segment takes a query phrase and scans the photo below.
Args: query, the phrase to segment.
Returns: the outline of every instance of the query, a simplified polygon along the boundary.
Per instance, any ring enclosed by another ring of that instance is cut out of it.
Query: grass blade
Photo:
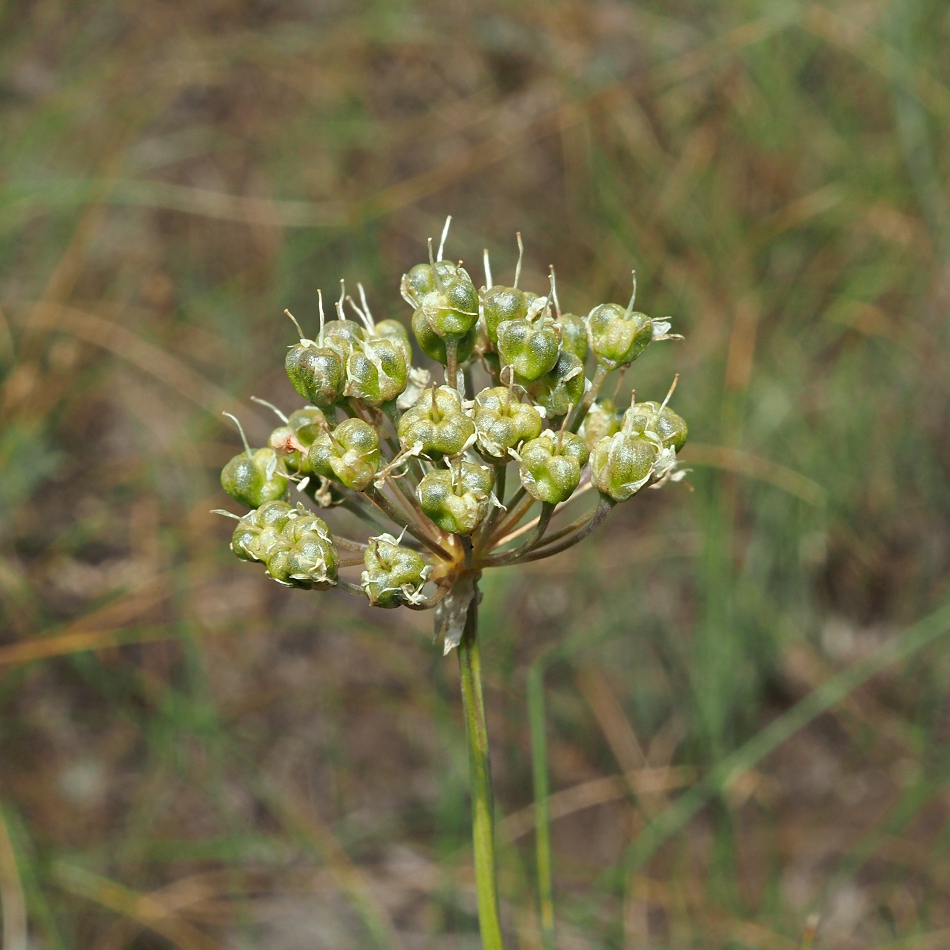
[[[659,848],[706,805],[749,769],[753,767],[811,721],[841,701],[853,690],[891,665],[909,657],[950,631],[950,606],[943,606],[860,661],[845,669],[775,720],[714,767],[706,779],[681,797],[653,821],[630,847],[621,866],[627,873],[644,865]]]

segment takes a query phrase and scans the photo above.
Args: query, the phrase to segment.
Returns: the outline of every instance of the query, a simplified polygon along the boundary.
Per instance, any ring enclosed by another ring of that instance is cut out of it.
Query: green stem
[[[577,544],[601,524],[616,504],[613,500],[606,496],[602,496],[601,500],[586,525],[574,534],[557,542],[534,549],[521,556],[520,563],[524,563],[552,556]]]
[[[372,528],[380,532],[386,532],[388,529],[362,506],[352,499],[345,499],[339,506],[357,517]]]
[[[502,566],[516,561],[535,547],[541,540],[547,528],[555,508],[554,504],[542,503],[542,509],[538,519],[538,523],[525,541],[515,548],[483,559],[479,562],[480,566],[493,567]]]
[[[476,555],[480,553],[486,542],[491,536],[500,513],[503,509],[493,506],[491,511],[480,526],[473,540],[473,548]],[[494,492],[499,504],[503,504],[504,500],[507,467],[505,463],[495,463],[495,479]]]
[[[451,560],[451,556],[435,541],[418,526],[412,523],[404,511],[401,511],[385,493],[373,486],[368,486],[362,493],[372,501],[374,505],[400,527],[406,529],[410,534],[444,560]]]
[[[447,341],[445,345],[447,361],[445,374],[446,376],[446,384],[454,390],[458,391],[458,362],[457,358],[458,350],[458,343],[454,341],[451,342]]]
[[[477,589],[468,609],[464,632],[458,648],[463,706],[469,750],[474,858],[479,921],[483,950],[503,950],[503,945],[499,915],[493,821],[493,797],[491,783],[488,740],[481,683],[480,653],[477,637],[477,607],[478,595]]]
[[[571,432],[576,433],[594,402],[610,371],[603,364],[598,363],[592,383],[581,404],[576,411],[569,427]]]
[[[588,523],[596,514],[596,507],[591,511],[589,511],[566,526],[553,533],[546,535],[543,541],[538,547],[546,547],[570,535],[579,529],[586,527]]]
[[[535,499],[527,494],[526,490],[522,487],[515,494],[507,506],[507,511],[499,520],[493,528],[493,532],[485,546],[492,543],[497,544],[498,540],[506,535],[516,526],[535,503]]]

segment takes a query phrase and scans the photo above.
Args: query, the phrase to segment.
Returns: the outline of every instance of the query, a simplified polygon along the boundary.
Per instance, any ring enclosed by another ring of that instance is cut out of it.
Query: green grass
[[[236,404],[253,442],[270,423],[250,394],[295,406],[280,364],[293,335],[282,308],[314,325],[316,288],[362,279],[377,315],[409,317],[395,287],[452,212],[451,250],[475,269],[487,244],[497,278],[514,269],[516,229],[526,238],[525,284],[542,287],[551,262],[567,309],[626,299],[630,268],[638,270],[640,304],[687,336],[632,367],[624,382],[642,398],[660,397],[680,371],[675,407],[691,422],[691,483],[622,505],[583,547],[485,583],[483,659],[499,821],[533,804],[532,758],[550,771],[554,903],[560,948],[799,948],[810,913],[821,915],[815,948],[938,948],[950,941],[947,649],[936,628],[950,579],[950,333],[948,329],[950,17],[943,3],[605,3],[283,5],[35,4],[0,4],[0,815],[0,899],[24,902],[36,948],[476,946],[463,723],[455,667],[431,648],[426,621],[357,608],[334,594],[284,593],[228,555],[216,474],[237,443],[217,413]],[[532,832],[501,845],[502,912],[511,947],[542,948]],[[544,747],[538,743],[538,665],[544,656]],[[528,682],[534,682],[535,745],[529,727]]]

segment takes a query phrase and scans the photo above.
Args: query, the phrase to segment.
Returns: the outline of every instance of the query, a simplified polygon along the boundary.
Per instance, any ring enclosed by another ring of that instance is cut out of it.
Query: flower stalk
[[[667,322],[634,310],[636,287],[628,304],[600,303],[583,316],[562,312],[552,269],[545,296],[519,287],[523,246],[518,234],[519,255],[512,286],[494,283],[485,251],[486,284],[478,289],[462,263],[443,258],[450,218],[437,249],[401,277],[400,295],[412,308],[411,331],[398,319],[374,319],[361,284],[358,304],[341,284],[335,319],[327,322],[318,290],[319,329],[312,340],[289,312],[299,337],[285,355],[287,377],[306,405],[287,413],[264,400],[280,420],[264,447],[253,448],[242,435],[243,449],[221,471],[222,488],[248,511],[238,516],[230,547],[241,560],[263,564],[269,577],[286,587],[311,590],[335,590],[366,599],[373,607],[433,610],[435,634],[446,653],[458,648],[472,787],[473,839],[480,925],[485,950],[502,948],[492,817],[492,791],[477,629],[478,581],[484,570],[518,565],[553,556],[581,542],[604,521],[613,507],[643,490],[683,478],[675,457],[687,438],[686,422],[668,406],[673,387],[662,403],[632,401],[623,413],[599,395],[611,373],[622,374],[653,342],[677,338]],[[546,945],[552,942],[554,911],[549,840],[538,857],[545,868],[541,907]],[[357,516],[367,537],[347,538],[332,527],[336,508]],[[561,515],[567,501],[588,496],[593,503],[585,514]],[[437,365],[417,365],[419,350]],[[344,302],[358,319],[347,318]]]
[[[502,950],[503,945],[500,925],[494,833],[494,802],[492,788],[487,729],[481,679],[481,662],[478,638],[478,596],[476,579],[475,594],[469,603],[464,631],[458,647],[462,699],[469,755],[474,859],[480,931],[484,950]]]

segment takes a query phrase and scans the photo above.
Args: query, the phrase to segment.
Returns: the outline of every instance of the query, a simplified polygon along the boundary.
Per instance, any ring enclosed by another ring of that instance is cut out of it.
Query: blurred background
[[[483,612],[488,709],[498,806],[503,912],[512,948],[538,948],[527,681],[544,673],[560,948],[798,948],[818,914],[814,947],[937,950],[950,946],[950,653],[941,626],[913,627],[946,601],[950,576],[950,209],[948,157],[950,7],[937,0],[428,2],[4,0],[0,12],[0,879],[7,950],[473,948],[478,946],[458,668],[431,643],[429,615],[373,611],[340,594],[285,591],[230,555],[217,472],[240,445],[221,410],[235,411],[258,444],[275,422],[250,396],[298,406],[281,364],[294,335],[283,307],[315,326],[315,289],[362,279],[376,316],[409,316],[397,283],[452,213],[451,255],[476,266],[487,245],[497,278],[511,281],[517,229],[527,245],[523,285],[543,292],[552,263],[568,310],[626,298],[633,266],[646,312],[671,317],[686,342],[655,347],[626,376],[642,398],[662,398],[675,371],[682,374],[673,405],[690,421],[689,480],[619,507],[598,534],[560,557],[486,578]],[[816,691],[826,700],[779,736],[768,726]]]

